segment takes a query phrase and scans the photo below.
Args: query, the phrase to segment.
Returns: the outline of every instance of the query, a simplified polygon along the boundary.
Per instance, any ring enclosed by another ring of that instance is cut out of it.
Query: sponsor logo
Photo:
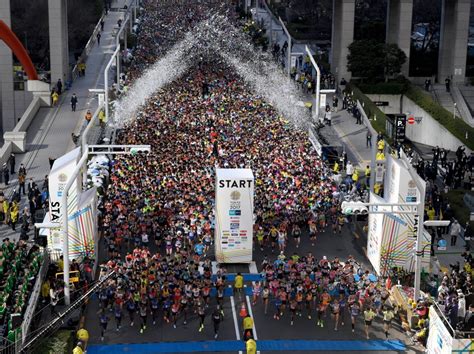
[[[241,195],[241,193],[239,191],[235,190],[231,192],[230,196],[231,200],[235,201],[240,199]]]
[[[61,173],[58,177],[59,182],[62,182],[63,183],[67,181],[68,177],[65,173]]]
[[[229,215],[232,216],[240,216],[241,214],[241,210],[229,210]]]
[[[240,201],[232,201],[231,200],[229,209],[232,210],[239,210],[241,207]]]

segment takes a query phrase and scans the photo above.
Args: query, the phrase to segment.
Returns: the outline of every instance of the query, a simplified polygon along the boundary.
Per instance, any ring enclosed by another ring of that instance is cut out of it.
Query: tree
[[[397,44],[385,44],[385,78],[387,81],[389,76],[394,76],[400,73],[403,65],[406,62],[407,58],[406,54],[399,48]]]
[[[359,40],[354,42],[348,47],[349,53],[347,57],[348,61],[348,70],[352,72],[353,76],[364,78],[373,81],[382,78],[388,79],[389,76],[394,76],[400,73],[402,65],[405,63],[407,58],[404,52],[399,48],[397,44],[389,44],[381,43],[375,40]]]
[[[365,78],[372,80],[384,76],[384,44],[373,40],[359,40],[354,42],[348,47],[349,53],[347,57],[348,61],[348,70],[351,71],[353,76]]]

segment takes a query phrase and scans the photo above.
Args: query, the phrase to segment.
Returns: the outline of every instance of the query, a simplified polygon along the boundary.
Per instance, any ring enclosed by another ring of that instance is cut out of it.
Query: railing
[[[43,258],[43,262],[37,276],[37,278],[31,294],[28,301],[28,306],[23,316],[23,321],[21,326],[22,340],[23,344],[28,334],[30,325],[34,315],[41,290],[41,285],[43,280],[47,273],[49,265],[49,255],[47,250],[45,247]]]
[[[75,81],[79,75],[78,72],[78,64],[85,61],[90,53],[91,50],[96,41],[96,39],[97,33],[101,31],[101,23],[105,18],[105,13],[104,13],[99,20],[95,27],[93,32],[83,50],[80,56],[78,61],[74,66],[72,70],[72,81]]]
[[[85,300],[89,298],[92,294],[98,290],[100,286],[110,278],[116,271],[112,271],[99,281],[98,281],[83,295],[73,303],[66,309],[57,317],[43,327],[43,329],[39,330],[35,336],[22,345],[21,353],[27,353],[36,347],[43,340],[48,337],[53,333],[72,315],[74,311],[80,308],[83,304]]]

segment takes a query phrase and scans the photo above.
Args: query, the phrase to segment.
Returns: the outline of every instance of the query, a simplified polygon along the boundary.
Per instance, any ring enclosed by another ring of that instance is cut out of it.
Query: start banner
[[[251,169],[216,169],[216,178],[215,229],[215,247],[216,259],[218,263],[248,263],[252,262],[253,224],[254,179],[254,177]]]

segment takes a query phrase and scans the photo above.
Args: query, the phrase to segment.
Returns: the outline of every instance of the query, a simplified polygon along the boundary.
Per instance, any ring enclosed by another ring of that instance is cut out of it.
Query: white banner
[[[215,247],[216,259],[218,263],[248,263],[252,262],[253,224],[254,177],[251,169],[216,169],[215,236]]]
[[[427,341],[427,352],[435,354],[450,354],[452,351],[453,338],[441,319],[436,312],[435,308],[432,305],[429,310],[429,335]]]
[[[63,192],[80,157],[80,149],[79,147],[62,156],[55,161],[49,175],[49,219],[51,223],[61,223],[62,218],[61,211],[61,203]],[[48,248],[53,251],[54,250],[58,251],[62,249],[63,242],[60,228],[51,230],[48,240]],[[70,214],[75,211],[77,204],[77,198],[80,186],[79,177],[78,177],[69,191],[68,206],[68,213]]]
[[[386,275],[389,270],[394,267],[401,267],[410,272],[415,271],[415,250],[418,228],[422,226],[417,215],[409,214],[400,214],[396,212],[398,207],[394,207],[395,213],[380,215],[369,215],[368,257],[379,275]],[[388,155],[386,161],[386,167],[384,183],[384,198],[371,196],[371,201],[387,203],[405,203],[409,201],[420,201],[420,196],[425,194],[425,190],[419,191],[403,161]],[[429,256],[429,246],[431,238],[427,232],[422,232],[422,245]],[[430,256],[421,257],[422,267],[429,272]],[[424,181],[420,179],[420,184],[424,186]]]
[[[291,65],[292,69],[294,67],[296,67],[296,60],[297,60],[296,56],[293,56],[292,54],[291,59]]]
[[[327,99],[326,98],[326,94],[320,94],[320,108],[325,108],[326,106]]]
[[[381,254],[382,248],[383,228],[384,214],[375,214],[369,213],[368,230],[367,255],[373,267],[377,274],[381,273]],[[370,193],[370,204],[379,203],[385,203],[384,199],[378,196],[373,193]],[[378,206],[378,211],[390,210],[390,207]]]

